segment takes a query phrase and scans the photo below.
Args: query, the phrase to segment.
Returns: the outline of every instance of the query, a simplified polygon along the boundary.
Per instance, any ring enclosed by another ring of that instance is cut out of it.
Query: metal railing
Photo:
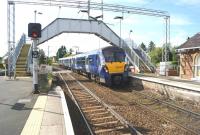
[[[16,71],[16,66],[17,60],[20,54],[21,50],[23,46],[26,42],[26,36],[27,35],[23,34],[22,35],[16,46],[14,53],[13,60],[13,64],[14,68],[13,66],[14,71]]]
[[[129,60],[135,67],[138,71],[140,71],[139,66],[139,59],[140,59],[138,55],[134,52],[130,45],[126,44],[126,43],[123,39],[122,42],[122,47],[127,54],[127,56]]]

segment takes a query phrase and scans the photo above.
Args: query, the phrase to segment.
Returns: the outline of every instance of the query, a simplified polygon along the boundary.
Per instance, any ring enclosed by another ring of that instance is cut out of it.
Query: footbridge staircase
[[[31,73],[28,71],[29,67],[28,64],[30,60],[31,62],[30,56],[31,56],[30,52],[31,44],[29,43],[27,43],[26,35],[24,34],[23,34],[20,39],[16,46],[14,53],[14,62],[13,60],[14,64],[13,63],[14,67],[14,76],[16,77],[27,76]]]
[[[42,36],[39,40],[38,45],[60,34],[65,33],[83,33],[94,34],[100,38],[106,41],[110,44],[114,46],[118,46],[124,49],[127,55],[128,59],[132,65],[134,65],[137,71],[148,71],[153,72],[155,69],[149,58],[145,52],[138,48],[135,48],[122,39],[111,29],[102,21],[94,20],[74,19],[60,18],[58,18],[52,22],[48,25],[42,30]]]

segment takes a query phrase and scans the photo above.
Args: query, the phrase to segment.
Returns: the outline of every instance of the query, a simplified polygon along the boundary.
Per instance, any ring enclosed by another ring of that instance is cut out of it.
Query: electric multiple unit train
[[[93,79],[97,82],[100,83],[104,83],[109,86],[110,86],[114,84],[120,84],[124,82],[128,81],[128,66],[125,61],[126,57],[124,50],[118,47],[114,46],[110,46],[108,47],[102,48],[97,50],[84,53],[75,55],[76,56],[71,56],[59,59],[59,64],[63,66],[68,69],[70,69],[76,72],[85,74],[89,77],[87,78]]]

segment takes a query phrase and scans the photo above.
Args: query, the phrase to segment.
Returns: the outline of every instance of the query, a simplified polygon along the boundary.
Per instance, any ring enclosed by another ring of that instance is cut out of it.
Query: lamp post
[[[131,33],[134,31],[130,30],[129,33],[129,37],[131,44],[132,48],[133,46],[131,38]]]
[[[87,13],[88,15],[88,21],[90,17],[89,18],[89,14],[88,10],[79,10],[78,13],[82,12],[83,13]]]
[[[42,15],[44,13],[40,12],[36,12],[38,11],[36,9],[34,12],[34,21],[36,24],[36,16],[37,14]]]
[[[120,47],[122,47],[121,42],[121,20],[123,20],[123,16],[117,16],[113,18],[115,19],[119,19],[120,21]]]

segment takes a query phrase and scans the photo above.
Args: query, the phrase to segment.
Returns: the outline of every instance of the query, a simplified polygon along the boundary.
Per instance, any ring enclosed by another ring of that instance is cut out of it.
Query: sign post
[[[28,36],[31,37],[32,41],[33,39],[33,49],[32,53],[33,63],[33,86],[34,94],[36,94],[40,93],[38,85],[38,58],[37,43],[38,38],[42,37],[41,36],[41,24],[37,23],[29,23],[28,26]]]
[[[34,94],[38,94],[39,93],[38,80],[38,58],[37,43],[37,39],[32,39],[33,41],[33,50],[32,54],[33,62],[33,82]]]

